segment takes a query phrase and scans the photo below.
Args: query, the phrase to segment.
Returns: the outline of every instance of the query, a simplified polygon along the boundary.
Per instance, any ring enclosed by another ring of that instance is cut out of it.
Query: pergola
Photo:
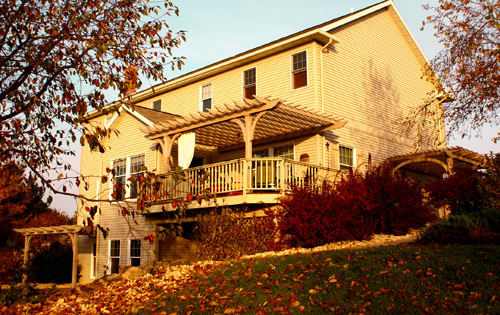
[[[146,138],[158,142],[163,150],[165,171],[169,171],[169,160],[174,142],[184,133],[195,132],[196,136],[196,144],[208,147],[216,147],[220,151],[235,149],[241,137],[245,144],[245,158],[252,158],[252,145],[318,133],[343,127],[348,122],[331,116],[333,115],[312,110],[304,106],[287,103],[279,99],[272,99],[255,96],[255,100],[245,99],[241,102],[235,102],[214,107],[206,112],[200,112],[182,117],[164,121],[153,126],[140,128],[146,134]]]
[[[457,168],[480,168],[484,160],[484,156],[475,152],[459,147],[452,147],[443,149],[431,150],[422,152],[395,156],[386,160],[393,166],[395,172],[403,168],[415,171],[421,173],[426,173],[438,177],[445,173],[450,174]]]
[[[34,228],[25,228],[15,229],[13,230],[25,236],[24,263],[25,266],[29,258],[29,254],[31,238],[36,235],[46,235],[67,234],[71,238],[73,251],[72,276],[72,289],[76,289],[77,277],[78,254],[79,234],[84,230],[84,226],[74,225],[63,225],[59,226],[42,227]],[[26,280],[26,275],[23,279],[24,284]]]

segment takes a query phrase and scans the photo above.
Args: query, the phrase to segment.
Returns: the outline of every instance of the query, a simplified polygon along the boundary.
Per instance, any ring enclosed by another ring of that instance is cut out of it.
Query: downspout
[[[326,45],[325,45],[321,48],[320,57],[320,73],[321,85],[320,94],[321,92],[320,99],[321,105],[320,110],[321,108],[321,113],[324,113],[324,74],[323,67],[324,69],[323,60],[323,54],[327,48],[328,46],[332,44],[333,40],[331,37]],[[323,133],[321,147],[323,166],[325,163],[325,154],[326,154],[324,149],[325,145],[325,138]]]

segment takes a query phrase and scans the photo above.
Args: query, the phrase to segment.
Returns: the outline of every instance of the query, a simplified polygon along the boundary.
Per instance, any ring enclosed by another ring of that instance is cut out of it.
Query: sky
[[[187,30],[187,41],[181,44],[180,48],[173,51],[174,56],[185,56],[185,65],[181,70],[167,71],[167,78],[171,79],[248,50],[319,24],[364,8],[380,2],[376,0],[301,0],[260,0],[246,1],[224,0],[172,0],[180,9],[179,17],[173,16],[167,19],[169,26],[173,31]],[[427,26],[421,31],[422,23],[430,13],[422,8],[422,3],[436,4],[438,0],[394,0],[395,5],[427,57],[431,59],[442,49],[434,35],[432,26]],[[450,138],[447,146],[460,146],[479,153],[500,152],[500,143],[495,144],[490,140],[499,132],[498,127],[484,126],[481,135],[470,139]],[[78,204],[73,198],[55,195],[51,207],[73,214]],[[79,153],[80,147],[76,146],[77,156],[72,163],[74,168],[79,167]],[[143,89],[156,84],[155,82],[143,82]],[[117,100],[111,92],[107,101],[111,102]]]

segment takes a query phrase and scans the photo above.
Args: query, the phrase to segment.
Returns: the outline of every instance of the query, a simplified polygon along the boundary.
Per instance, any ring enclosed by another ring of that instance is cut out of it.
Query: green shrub
[[[42,283],[72,283],[72,271],[73,253],[71,245],[67,244],[62,244],[56,241],[46,248],[42,249],[31,257],[28,261],[27,268],[28,278],[30,281]],[[78,265],[77,270],[77,278],[81,277],[80,273],[83,266]]]
[[[245,255],[250,255],[261,252],[265,252],[274,246],[274,225],[271,218],[267,217],[256,218],[256,217],[245,218],[241,212],[237,213],[229,209],[222,209],[219,213],[213,212],[200,218],[197,224],[195,231],[196,255],[199,259],[210,260],[218,260],[235,259]]]
[[[500,212],[496,210],[486,210],[477,212],[451,215],[448,219],[445,218],[438,221],[424,229],[419,236],[420,241],[424,243],[455,244],[500,244]]]

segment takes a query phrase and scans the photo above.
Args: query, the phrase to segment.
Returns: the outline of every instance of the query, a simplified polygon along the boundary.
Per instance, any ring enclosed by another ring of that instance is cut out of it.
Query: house
[[[217,206],[241,206],[257,214],[263,203],[271,205],[294,184],[300,185],[306,176],[327,177],[340,170],[361,167],[369,160],[379,163],[396,156],[390,163],[403,163],[408,175],[422,176],[426,169],[409,167],[411,163],[430,162],[445,154],[465,163],[468,151],[448,151],[445,147],[444,121],[439,122],[436,135],[443,145],[432,148],[433,157],[406,156],[412,149],[413,140],[398,135],[393,123],[431,95],[438,110],[445,99],[440,95],[433,95],[434,84],[422,78],[422,69],[429,63],[392,1],[387,0],[361,10],[312,27],[194,71],[147,90],[135,93],[122,103],[114,114],[94,112],[87,117],[91,124],[120,131],[103,140],[107,150],[102,153],[82,149],[81,174],[96,176],[79,193],[92,198],[97,196],[111,201],[94,203],[102,210],[95,217],[96,222],[109,229],[109,235],[79,236],[79,260],[83,267],[81,282],[88,282],[105,274],[117,272],[120,266],[146,264],[153,260],[176,260],[192,246],[186,239],[180,238],[150,243],[143,240],[146,235],[156,235],[158,227],[173,223],[172,218],[162,214],[173,210],[171,199],[160,196],[151,203],[149,214],[127,219],[122,214],[120,204],[135,201],[138,191],[133,187],[117,192],[116,183],[126,187],[130,179],[142,175],[142,166],[158,174],[173,195],[199,194],[207,189],[217,197]],[[172,175],[180,164],[188,180],[172,187]],[[195,212],[216,206],[214,201],[189,206]],[[101,183],[101,177],[108,175],[106,168],[116,172],[113,182]],[[80,225],[88,213],[83,206],[78,210]],[[205,182],[198,179],[202,169],[211,175]],[[437,177],[446,170],[434,170]],[[449,159],[439,165],[449,165]],[[468,155],[472,162],[476,157]]]

